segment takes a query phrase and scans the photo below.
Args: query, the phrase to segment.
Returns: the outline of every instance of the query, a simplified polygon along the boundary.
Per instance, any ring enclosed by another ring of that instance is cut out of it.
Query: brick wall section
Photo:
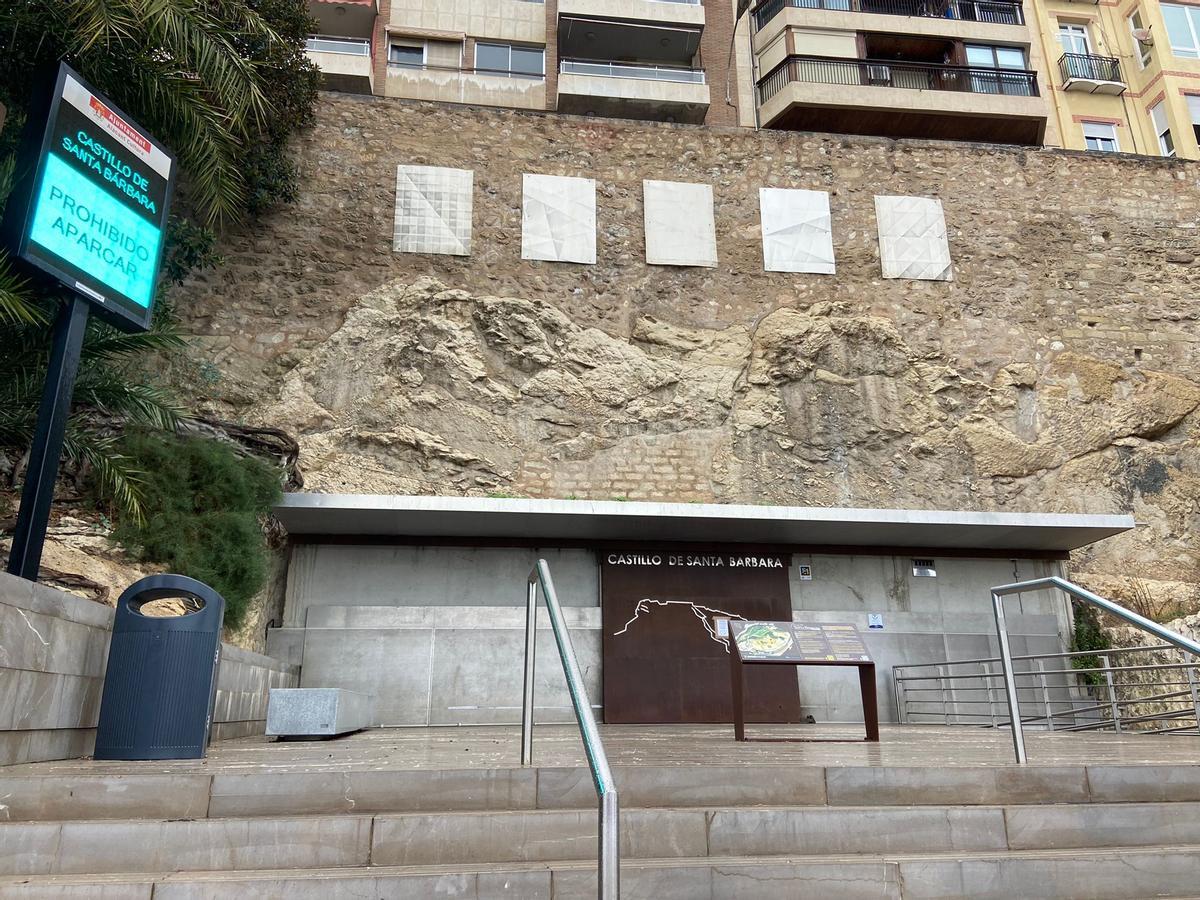
[[[0,766],[29,762],[76,758],[90,754],[94,743],[114,610],[107,606],[5,574],[0,574]],[[298,670],[268,657],[223,644],[212,732],[214,741],[264,732],[268,688],[298,685]]]
[[[710,104],[705,120],[707,125],[737,125],[737,109],[726,102],[727,77],[729,94],[736,104],[737,86],[736,55],[732,67],[730,63],[730,46],[734,29],[734,0],[704,0],[705,26],[701,39],[700,58],[710,89]]]
[[[546,36],[545,59],[546,87],[546,109],[551,110],[556,108],[557,102],[558,60],[557,41],[558,0],[546,0],[545,4],[546,12],[546,23],[545,30]]]
[[[691,430],[665,435],[640,435],[585,460],[564,460],[551,465],[542,459],[525,461],[515,484],[518,490],[531,496],[599,500],[620,499],[683,502],[713,501],[715,492],[712,480],[713,446],[720,443],[720,435],[706,431]]]
[[[373,53],[374,92],[380,95],[384,93],[386,81],[388,54],[387,26],[390,20],[390,12],[391,0],[378,0],[378,13],[375,20],[372,45]]]

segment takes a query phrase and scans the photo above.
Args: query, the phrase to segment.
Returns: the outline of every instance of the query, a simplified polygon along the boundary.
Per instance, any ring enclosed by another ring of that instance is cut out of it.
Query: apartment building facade
[[[323,70],[328,88],[388,96],[612,117],[837,133],[993,142],[1200,158],[1200,5],[1134,0],[1123,6],[1101,0],[761,0],[407,0],[309,0],[321,33],[310,39],[309,54]]]
[[[310,41],[309,52],[326,74],[328,87],[386,96],[566,112],[574,114],[713,124],[736,124],[739,120],[736,103],[725,100],[738,90],[736,66],[731,64],[733,4],[695,0],[360,0],[314,0],[309,4],[323,31]],[[332,58],[338,53],[355,57],[359,74],[353,85],[347,84],[345,61]],[[348,31],[345,26],[360,23],[360,13],[373,16],[373,28]]]
[[[1051,95],[1064,147],[1102,152],[1126,152],[1200,160],[1200,4],[1149,0],[1090,3],[1067,0],[1030,0],[1031,15],[1035,17],[1046,57],[1059,56],[1050,73],[1055,88]]]

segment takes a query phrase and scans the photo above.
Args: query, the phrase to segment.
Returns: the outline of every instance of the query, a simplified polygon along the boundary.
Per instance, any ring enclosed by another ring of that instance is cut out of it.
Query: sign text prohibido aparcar
[[[31,131],[18,168],[24,175],[7,206],[4,229],[16,257],[89,300],[109,321],[125,330],[145,330],[150,322],[176,162],[168,150],[66,65],[61,64],[43,115],[36,109],[31,116]]]

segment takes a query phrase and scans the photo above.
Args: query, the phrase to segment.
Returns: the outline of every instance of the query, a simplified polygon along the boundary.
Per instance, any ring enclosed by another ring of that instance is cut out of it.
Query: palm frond
[[[46,322],[46,316],[36,304],[33,293],[27,280],[16,274],[6,253],[0,250],[0,323],[15,323],[38,324]]]
[[[134,467],[131,460],[118,451],[116,438],[106,436],[99,436],[83,431],[74,431],[69,428],[64,440],[64,453],[75,463],[85,463],[91,467],[100,493],[111,500],[116,507],[131,517],[139,524],[144,523],[144,512],[141,489],[143,473]]]

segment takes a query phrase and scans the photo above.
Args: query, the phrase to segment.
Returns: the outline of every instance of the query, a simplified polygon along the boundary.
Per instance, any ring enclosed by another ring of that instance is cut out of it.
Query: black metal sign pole
[[[59,311],[37,423],[24,483],[19,511],[7,569],[8,573],[32,581],[37,580],[53,495],[90,306],[89,302],[77,293],[72,293]]]

